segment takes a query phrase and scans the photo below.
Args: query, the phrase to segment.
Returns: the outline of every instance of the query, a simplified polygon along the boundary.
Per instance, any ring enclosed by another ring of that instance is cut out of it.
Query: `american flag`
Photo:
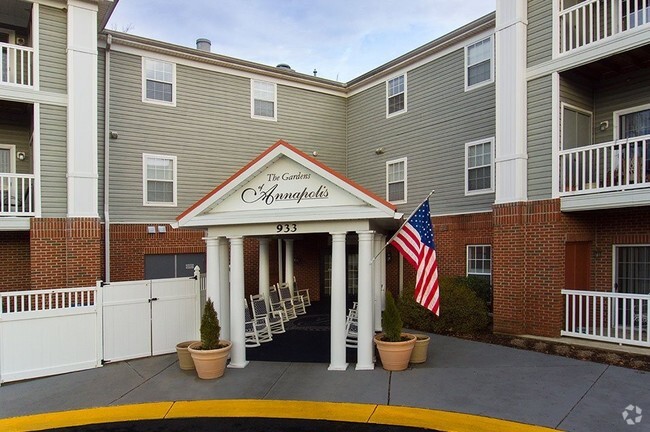
[[[404,257],[408,261],[417,269],[415,296],[416,301],[434,313],[439,316],[439,290],[437,260],[435,248],[433,228],[431,223],[429,202],[427,198],[393,237],[390,241]]]

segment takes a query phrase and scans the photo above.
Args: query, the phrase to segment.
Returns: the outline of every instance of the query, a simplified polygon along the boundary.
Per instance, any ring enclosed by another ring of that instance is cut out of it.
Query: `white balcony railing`
[[[565,323],[561,335],[566,336],[646,347],[650,347],[650,322],[649,318],[650,302],[650,295],[571,290],[562,290],[565,304]]]
[[[0,173],[0,217],[5,216],[35,216],[35,211],[33,203],[34,174],[24,174]]]
[[[0,84],[5,85],[12,85],[26,87],[33,87],[33,72],[34,52],[34,48],[4,43],[0,43]]]
[[[650,24],[650,0],[586,0],[564,10],[563,4],[559,13],[560,53],[569,52],[576,49],[611,37],[617,34]]]
[[[650,187],[650,134],[645,136],[586,146],[559,152],[560,185],[559,190],[561,196],[601,192],[626,190]]]

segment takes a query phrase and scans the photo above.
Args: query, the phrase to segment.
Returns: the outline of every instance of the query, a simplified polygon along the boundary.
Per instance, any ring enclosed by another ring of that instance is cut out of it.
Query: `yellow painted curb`
[[[0,430],[4,432],[14,432],[31,431],[64,427],[79,426],[100,423],[164,418],[174,402],[160,402],[158,403],[148,403],[84,409],[33,415],[29,416],[0,419]]]
[[[158,420],[168,418],[221,417],[256,418],[264,417],[273,418],[319,420],[409,426],[451,432],[540,432],[555,431],[555,429],[473,415],[428,409],[355,403],[319,402],[280,400],[247,400],[212,400],[165,402],[93,408],[4,419],[0,419],[0,431],[15,432],[31,431],[92,424],[142,420]]]
[[[180,401],[175,403],[166,417],[167,418],[198,417],[259,417],[297,419],[330,420],[366,423],[371,416],[377,405],[349,403],[318,402],[283,400],[209,400],[207,401]]]
[[[539,432],[558,431],[556,429],[497,419],[475,415],[436,410],[406,407],[378,405],[376,411],[368,422],[375,424],[396,425],[434,429],[451,432],[522,432]]]

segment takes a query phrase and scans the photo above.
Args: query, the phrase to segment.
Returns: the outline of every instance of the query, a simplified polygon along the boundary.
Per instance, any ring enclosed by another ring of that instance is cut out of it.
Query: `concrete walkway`
[[[224,377],[213,381],[200,381],[193,371],[180,371],[175,354],[109,364],[97,369],[3,385],[0,389],[0,417],[5,418],[47,412],[158,401],[229,399],[288,400],[347,402],[416,407],[473,414],[572,431],[596,432],[633,431],[650,431],[650,373],[431,334],[428,362],[403,372],[388,373],[379,367],[372,371],[355,371],[353,364],[344,372],[327,371],[327,364],[297,363],[252,362],[244,369],[228,369]],[[644,410],[640,423],[628,425],[621,414],[630,404]]]

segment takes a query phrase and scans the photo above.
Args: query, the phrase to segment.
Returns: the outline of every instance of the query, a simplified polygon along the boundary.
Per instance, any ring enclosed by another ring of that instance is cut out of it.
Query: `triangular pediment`
[[[279,141],[268,149],[234,175],[188,209],[177,218],[180,226],[207,226],[251,224],[264,222],[334,220],[372,219],[387,218],[394,219],[397,215],[393,205],[362,188],[335,171],[283,141]]]

